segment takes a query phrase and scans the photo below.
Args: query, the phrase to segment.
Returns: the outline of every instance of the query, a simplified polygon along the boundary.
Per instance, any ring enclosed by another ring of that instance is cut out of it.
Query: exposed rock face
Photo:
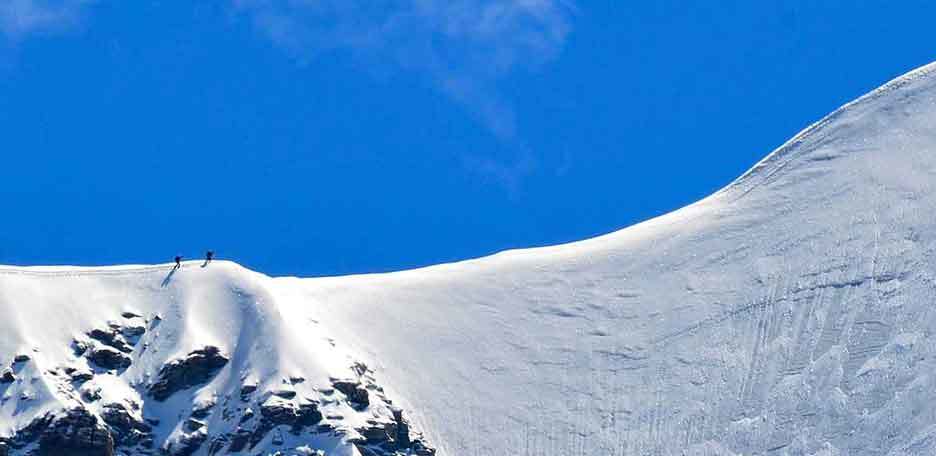
[[[241,387],[240,392],[241,400],[245,402],[249,400],[251,395],[257,390],[257,384],[246,384]]]
[[[109,431],[98,419],[83,408],[76,408],[55,419],[42,433],[39,440],[39,456],[59,456],[67,454],[74,456],[113,456],[115,442]]]
[[[117,445],[121,447],[133,447],[138,445],[148,448],[153,446],[153,440],[151,434],[152,428],[146,423],[137,419],[127,409],[123,404],[113,403],[103,406],[101,414],[103,420],[109,427]]]
[[[360,382],[344,380],[336,380],[332,382],[335,389],[343,393],[353,405],[360,409],[363,409],[368,407],[370,403],[368,391]]]
[[[222,368],[227,364],[228,359],[222,355],[217,347],[208,346],[202,349],[194,351],[185,358],[168,363],[161,368],[158,379],[149,389],[149,394],[158,401],[164,401],[177,392],[209,381]]]
[[[74,358],[44,370],[24,368],[22,363],[33,362],[24,354],[10,366],[0,369],[0,389],[8,389],[6,383],[32,384],[41,374],[62,393],[64,409],[53,410],[40,416],[8,438],[0,437],[0,456],[175,456],[241,454],[299,454],[324,456],[324,452],[309,445],[322,439],[344,441],[356,448],[360,456],[431,456],[435,453],[421,442],[419,434],[413,434],[401,411],[396,411],[366,366],[356,364],[352,369],[355,379],[331,379],[334,388],[311,387],[298,372],[280,378],[278,383],[245,374],[241,383],[230,390],[208,391],[192,403],[190,411],[179,410],[178,418],[169,418],[165,423],[144,414],[146,400],[164,401],[177,392],[210,382],[230,360],[216,347],[208,346],[163,365],[142,398],[139,384],[134,384],[126,391],[113,394],[106,390],[116,378],[115,372],[128,367],[145,352],[150,336],[157,337],[159,332],[147,333],[146,320],[134,314],[121,323],[110,322],[72,341]],[[367,425],[353,429],[343,424],[350,407],[368,416]],[[10,399],[20,402],[30,400],[31,396],[25,390]]]
[[[113,328],[108,328],[107,330],[97,329],[92,330],[88,335],[91,338],[105,345],[113,348],[125,353],[132,353],[133,349],[117,330]]]
[[[89,381],[93,378],[94,374],[89,370],[85,368],[80,369],[74,368],[66,368],[66,374],[69,375],[71,381],[77,383],[81,383]]]
[[[96,328],[87,333],[88,339],[73,341],[73,350],[76,356],[85,356],[94,364],[103,369],[112,370],[120,370],[128,368],[133,363],[129,355],[133,353],[139,336],[145,333],[145,322],[135,320],[125,324],[110,323],[104,328]]]
[[[299,429],[316,424],[321,421],[322,415],[318,409],[317,404],[307,402],[296,405],[294,402],[274,401],[265,403],[260,410],[262,420],[275,425],[287,425],[291,426],[295,429]]]
[[[365,456],[390,456],[400,454],[420,456],[435,456],[435,450],[424,444],[420,438],[412,438],[408,421],[404,418],[401,410],[395,409],[393,414],[394,422],[380,422],[373,420],[368,420],[368,426],[357,430],[362,437],[353,441],[359,452]]]
[[[128,356],[114,348],[107,346],[92,347],[87,354],[88,359],[101,368],[111,370],[116,370],[125,369],[130,366],[132,361]]]
[[[231,442],[229,447],[229,451],[234,453],[242,451],[247,448],[247,446],[251,439],[252,434],[250,431],[243,429],[238,429],[235,433],[231,438]]]
[[[318,408],[318,404],[311,402],[302,402],[297,404],[293,401],[286,401],[272,395],[260,408],[260,420],[249,439],[251,447],[256,446],[274,427],[283,425],[289,426],[292,433],[298,435],[303,429],[317,424],[322,420],[323,416]]]

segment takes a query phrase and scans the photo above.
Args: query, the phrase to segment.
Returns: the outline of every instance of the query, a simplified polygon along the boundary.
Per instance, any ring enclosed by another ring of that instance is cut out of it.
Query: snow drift
[[[11,441],[39,419],[81,408],[108,430],[105,405],[119,403],[148,426],[154,452],[193,447],[190,454],[228,453],[235,438],[246,439],[256,452],[355,454],[437,454],[450,456],[559,455],[936,455],[936,257],[936,127],[936,67],[927,65],[838,110],[801,133],[720,192],[684,209],[603,237],[557,247],[507,252],[483,259],[390,274],[313,279],[270,278],[227,263],[189,264],[169,276],[169,267],[79,268],[7,268],[0,271],[0,370],[9,365],[12,382],[0,383],[0,436]],[[166,396],[157,385],[168,378],[181,378]],[[13,449],[13,455],[39,448],[41,438]],[[259,416],[242,421],[248,407]]]

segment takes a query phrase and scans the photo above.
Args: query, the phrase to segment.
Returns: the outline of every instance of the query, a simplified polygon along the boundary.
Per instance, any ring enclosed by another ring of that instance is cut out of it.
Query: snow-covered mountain
[[[477,260],[389,274],[314,279],[271,278],[222,261],[207,265],[88,268],[0,268],[0,453],[105,455],[111,444],[122,454],[281,454],[498,456],[751,455],[936,455],[936,64],[913,72],[844,107],[804,131],[723,190],[694,205],[610,235],[569,245],[509,252]]]

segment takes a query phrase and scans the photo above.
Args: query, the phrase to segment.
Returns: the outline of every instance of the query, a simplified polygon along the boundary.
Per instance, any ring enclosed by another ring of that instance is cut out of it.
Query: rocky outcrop
[[[306,428],[317,424],[322,420],[323,416],[319,410],[317,403],[308,401],[299,402],[288,400],[284,400],[276,396],[271,396],[260,408],[260,418],[254,430],[249,437],[249,441],[251,449],[264,439],[269,432],[278,426],[288,426],[293,434],[298,435]]]
[[[368,407],[370,403],[369,395],[367,390],[359,381],[341,380],[334,380],[332,383],[335,389],[339,391],[345,395],[350,403],[359,409],[364,409]]]
[[[104,369],[111,370],[120,370],[125,369],[130,366],[132,362],[130,358],[119,350],[109,346],[94,346],[86,354],[88,359],[96,365]]]
[[[133,353],[133,348],[129,342],[125,340],[118,327],[110,327],[107,329],[95,329],[88,333],[88,337],[106,346],[111,347],[124,353]]]
[[[27,387],[42,376],[61,396],[64,408],[40,416],[8,438],[0,437],[0,456],[175,456],[241,454],[284,454],[325,455],[322,450],[309,446],[312,442],[341,441],[354,446],[361,456],[432,456],[435,452],[422,442],[420,435],[412,432],[401,411],[394,409],[370,370],[362,364],[355,364],[351,370],[353,378],[330,378],[331,387],[323,387],[294,372],[280,378],[257,378],[256,373],[242,372],[241,384],[219,390],[206,390],[192,402],[184,401],[177,414],[164,415],[164,423],[143,412],[160,408],[144,406],[147,401],[165,401],[177,393],[211,382],[230,361],[217,347],[207,346],[163,365],[148,384],[130,384],[128,389],[110,391],[120,371],[129,367],[141,357],[160,332],[137,314],[125,314],[122,323],[109,322],[76,338],[72,344],[74,357],[52,367],[24,365],[34,361],[22,354],[10,366],[0,366],[0,391],[22,386],[11,399],[22,402],[31,398]],[[366,419],[366,426],[349,427],[349,423],[360,423]]]
[[[273,425],[287,425],[291,427],[294,433],[300,432],[303,428],[317,424],[321,421],[323,417],[318,408],[318,404],[313,402],[301,402],[297,404],[295,402],[277,401],[269,401],[260,408],[261,421],[269,423]]]
[[[241,400],[245,402],[249,401],[252,394],[257,390],[258,386],[255,384],[246,384],[241,387],[240,394]]]
[[[194,351],[184,358],[165,364],[160,370],[157,381],[149,387],[149,395],[158,401],[164,401],[177,392],[198,385],[206,383],[214,377],[228,362],[228,358],[222,355],[217,347],[210,346]]]
[[[68,411],[63,415],[53,420],[51,424],[46,427],[39,439],[39,456],[60,456],[66,454],[74,456],[113,456],[115,444],[114,440],[107,428],[93,415],[83,408],[77,408]]]
[[[72,348],[76,356],[84,356],[95,365],[102,369],[109,370],[122,370],[128,368],[133,361],[129,355],[134,352],[137,343],[146,330],[145,321],[135,315],[129,319],[125,318],[123,323],[110,322],[104,327],[93,329],[86,334],[87,339],[73,341]]]
[[[435,456],[435,450],[426,445],[419,436],[412,435],[408,421],[404,418],[402,410],[394,409],[392,422],[382,422],[375,420],[368,420],[368,426],[356,430],[361,437],[351,441],[363,456],[391,456],[402,454],[417,456]]]
[[[115,441],[118,446],[123,448],[139,446],[146,448],[151,448],[154,444],[152,436],[152,429],[150,425],[141,420],[137,419],[134,415],[124,404],[116,403],[111,403],[102,407],[101,416],[103,420],[109,427]]]
[[[93,378],[94,374],[89,369],[85,368],[68,367],[64,369],[64,373],[69,376],[70,381],[78,384],[83,383],[89,381]]]

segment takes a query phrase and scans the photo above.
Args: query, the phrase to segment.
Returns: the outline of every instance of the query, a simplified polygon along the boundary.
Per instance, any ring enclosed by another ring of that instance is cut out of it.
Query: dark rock
[[[212,456],[216,454],[219,454],[230,441],[231,440],[229,435],[221,435],[211,440],[213,441],[209,444],[208,452],[209,456]]]
[[[41,435],[53,420],[55,415],[48,413],[35,419],[25,427],[17,430],[12,441],[9,446],[14,449],[19,449],[38,441]]]
[[[88,370],[84,369],[77,369],[70,373],[70,378],[72,382],[81,383],[89,381],[93,379],[93,373]]]
[[[271,393],[278,397],[286,399],[292,399],[296,397],[296,391],[289,389],[279,389]]]
[[[111,325],[111,328],[106,330],[102,329],[93,329],[87,336],[109,347],[112,347],[125,353],[133,353],[133,347],[121,334],[126,334],[127,328],[117,325]],[[145,328],[142,329],[145,333]]]
[[[300,384],[305,382],[305,378],[300,376],[291,376],[289,379],[290,384]]]
[[[136,427],[137,422],[130,414],[122,404],[113,403],[105,405],[102,409],[101,416],[105,423],[111,427],[111,429],[118,433],[127,433]]]
[[[133,446],[151,438],[150,434],[152,430],[151,426],[142,421],[138,421],[126,408],[123,404],[115,403],[104,405],[101,414],[104,422],[109,426],[117,444],[120,446]]]
[[[402,410],[393,409],[393,422],[382,422],[372,419],[367,421],[368,427],[356,429],[361,437],[350,440],[358,449],[363,456],[368,455],[380,456],[404,454],[415,456],[435,456],[435,450],[427,445],[418,438],[413,438],[409,424],[403,415]]]
[[[290,402],[276,401],[269,401],[261,406],[260,411],[264,421],[276,425],[293,425],[296,421],[298,415],[298,411],[294,404]]]
[[[393,440],[385,427],[369,427],[371,428],[358,429],[359,432],[368,444],[380,445]]]
[[[9,456],[9,454],[10,448],[7,442],[0,441],[0,456]]]
[[[140,324],[134,324],[132,325],[128,325],[121,328],[121,333],[126,337],[132,338],[136,338],[142,336],[146,331],[146,327]]]
[[[12,371],[6,368],[0,375],[0,384],[9,384],[15,382],[16,378]]]
[[[103,329],[95,329],[88,333],[88,337],[101,343],[125,353],[133,353],[133,347],[122,337],[118,325],[117,329],[101,330]]]
[[[327,423],[322,423],[324,424],[319,424],[316,428],[316,432],[320,434],[324,434],[331,433],[335,432],[337,429],[334,425]]]
[[[410,448],[411,453],[415,456],[435,456],[436,450],[427,446],[423,442],[416,440]]]
[[[360,409],[367,408],[370,404],[368,391],[358,382],[342,380],[336,380],[331,383],[336,389],[344,394],[353,405]]]
[[[87,389],[81,392],[81,398],[86,402],[94,402],[101,399],[100,389]]]
[[[296,425],[303,427],[310,426],[317,424],[322,420],[322,415],[318,408],[318,404],[311,402],[307,402],[299,404],[298,409]]]
[[[14,359],[14,363],[23,363],[28,361],[31,359],[29,355],[23,354],[18,354],[20,355],[16,355]]]
[[[394,409],[393,414],[397,427],[397,434],[395,439],[399,447],[402,448],[410,447],[412,443],[410,440],[410,426],[406,419],[404,418],[402,410],[398,409]]]
[[[123,353],[109,346],[93,347],[87,356],[89,360],[98,366],[105,369],[114,370],[125,369],[131,365],[131,359]]]
[[[142,318],[142,316],[135,313],[129,311],[121,312],[121,316],[126,319],[141,318]]]
[[[235,432],[231,439],[231,443],[228,449],[231,453],[239,452],[245,449],[250,441],[252,436],[252,432],[239,428]]]
[[[76,357],[80,357],[90,348],[90,344],[85,341],[73,340],[71,345],[73,352]]]
[[[322,419],[322,415],[318,408],[318,404],[313,402],[307,402],[297,405],[290,401],[284,401],[276,399],[270,399],[260,407],[261,420],[256,429],[250,438],[251,449],[264,438],[274,427],[282,425],[290,426],[292,433],[298,435],[304,428],[318,424]]]
[[[258,386],[255,384],[246,384],[241,387],[240,395],[241,399],[245,402],[249,400],[250,396],[257,390]]]
[[[158,380],[149,389],[149,394],[158,401],[164,401],[177,392],[209,381],[222,368],[227,364],[228,359],[220,354],[219,348],[210,346],[190,353],[186,358],[167,363],[160,369]]]
[[[356,373],[358,376],[362,376],[368,372],[369,368],[364,363],[360,362],[355,362],[351,367],[352,371]]]
[[[194,432],[205,427],[206,423],[202,421],[195,419],[191,418],[185,421],[185,428],[190,432]]]
[[[87,334],[91,339],[96,340],[106,345],[112,345],[117,335],[116,331],[110,330],[94,329]]]
[[[261,421],[259,425],[250,435],[248,444],[250,449],[254,449],[266,436],[269,432],[273,429],[274,425],[270,423],[265,421]]]
[[[83,408],[76,408],[69,411],[64,415],[55,419],[42,433],[39,440],[39,448],[38,455],[43,456],[59,456],[63,455],[78,456],[113,456],[115,442],[109,431],[98,419]]]

